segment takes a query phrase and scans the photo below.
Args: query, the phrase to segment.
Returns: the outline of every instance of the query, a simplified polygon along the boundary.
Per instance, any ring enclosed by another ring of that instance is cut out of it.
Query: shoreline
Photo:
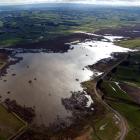
[[[9,64],[6,65],[8,66],[3,69],[7,69],[7,67],[11,64],[7,65]],[[107,59],[103,59],[100,61],[105,60]],[[97,62],[95,65],[98,63],[99,63],[101,62]],[[17,62],[16,61],[16,63],[17,63]],[[85,82],[86,82],[86,81],[85,80]]]
[[[16,118],[18,119],[16,120],[18,120],[24,124],[17,132],[9,137],[8,140],[12,140],[16,139],[16,138],[21,136],[26,130],[26,129],[28,126],[28,124],[19,116],[14,112],[11,111],[9,112],[8,108],[5,103],[1,102],[0,103],[0,104],[5,110],[11,114]],[[6,60],[2,66],[0,66],[0,77],[4,74],[5,74],[7,69],[9,66],[14,64],[18,62],[13,62],[15,61],[11,62],[13,61],[9,61],[9,59],[10,58],[6,58]],[[3,53],[7,53],[5,54],[9,56],[8,57],[9,57],[10,53],[8,52],[1,52]]]

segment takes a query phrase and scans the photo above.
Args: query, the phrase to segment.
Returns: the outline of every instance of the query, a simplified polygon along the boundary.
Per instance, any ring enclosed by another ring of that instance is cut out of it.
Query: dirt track
[[[128,132],[128,124],[125,118],[118,112],[112,108],[104,101],[99,93],[98,94],[97,88],[97,84],[100,79],[104,79],[111,71],[125,60],[126,60],[127,56],[126,57],[114,65],[106,72],[102,75],[100,77],[97,81],[96,80],[94,84],[93,82],[94,92],[95,96],[96,95],[98,101],[102,103],[105,107],[116,115],[117,115],[118,119],[119,117],[120,123],[120,130],[121,130],[119,135],[117,139],[121,140],[125,140],[125,138]]]

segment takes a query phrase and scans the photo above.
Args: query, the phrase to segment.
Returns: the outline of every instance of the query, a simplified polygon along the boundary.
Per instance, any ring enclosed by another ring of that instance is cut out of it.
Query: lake
[[[34,124],[48,126],[53,123],[57,122],[58,118],[67,122],[67,121],[71,123],[69,118],[74,117],[71,111],[66,109],[62,102],[62,98],[70,98],[73,92],[83,91],[80,83],[84,81],[88,80],[92,77],[101,74],[101,72],[91,71],[85,67],[91,65],[102,59],[110,57],[113,52],[124,52],[129,51],[128,49],[119,47],[114,45],[112,41],[117,38],[120,39],[120,37],[105,36],[104,40],[97,41],[93,40],[87,40],[83,42],[71,45],[71,49],[67,52],[63,53],[51,53],[43,52],[33,53],[29,52],[23,53],[17,53],[15,57],[22,57],[23,59],[14,65],[10,65],[5,75],[1,77],[0,84],[0,95],[2,96],[1,100],[3,101],[8,98],[11,100],[15,100],[20,105],[34,108],[36,116],[33,121]],[[94,102],[89,95],[85,94],[87,107],[90,107],[90,104]]]

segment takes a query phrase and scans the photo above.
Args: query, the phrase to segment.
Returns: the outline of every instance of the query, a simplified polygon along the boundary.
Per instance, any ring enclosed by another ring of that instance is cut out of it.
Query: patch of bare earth
[[[90,127],[86,127],[82,133],[81,131],[81,135],[73,139],[76,140],[92,140],[92,135],[91,134],[93,133],[93,129]]]

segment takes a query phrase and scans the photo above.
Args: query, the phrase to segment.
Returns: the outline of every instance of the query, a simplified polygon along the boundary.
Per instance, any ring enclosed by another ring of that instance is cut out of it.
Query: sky
[[[17,4],[21,4],[36,3],[56,3],[54,2],[61,3],[76,3],[91,4],[102,4],[117,5],[124,5],[128,6],[126,5],[133,6],[140,6],[140,0],[0,0],[0,5],[13,4],[13,5]]]

